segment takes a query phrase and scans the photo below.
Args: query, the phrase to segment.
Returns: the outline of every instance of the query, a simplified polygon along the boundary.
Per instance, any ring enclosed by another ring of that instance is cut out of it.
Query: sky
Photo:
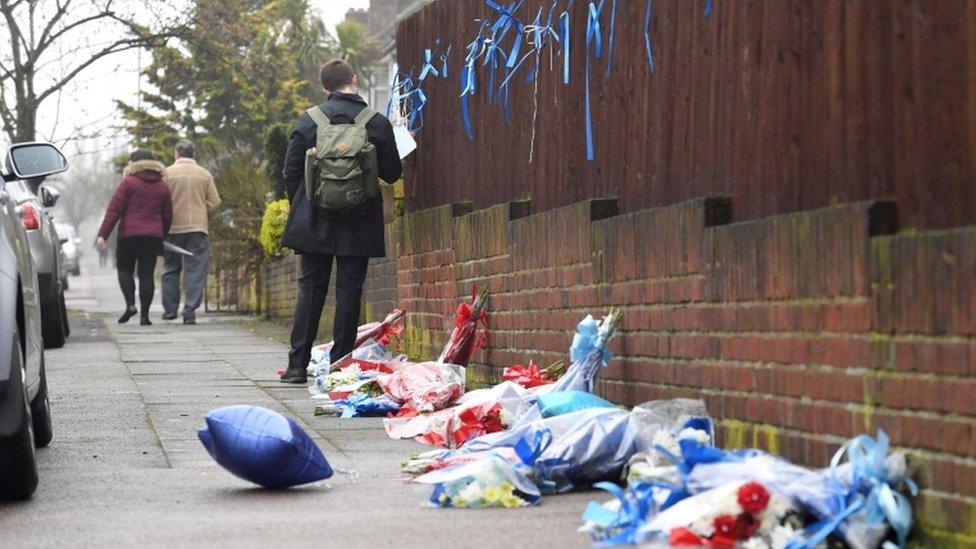
[[[93,154],[109,158],[126,147],[124,134],[112,129],[120,123],[115,106],[115,100],[134,102],[139,88],[139,68],[151,61],[149,52],[126,52],[95,64],[75,81],[74,89],[58,98],[52,96],[43,106],[39,122],[40,138],[50,139],[58,143],[74,133],[74,128],[83,127],[83,134],[101,133],[103,137],[97,140],[86,140],[66,145],[65,152],[69,157],[78,154]],[[318,10],[328,28],[333,31],[336,24],[342,21],[348,8],[364,9],[369,7],[370,0],[311,0],[311,4]]]

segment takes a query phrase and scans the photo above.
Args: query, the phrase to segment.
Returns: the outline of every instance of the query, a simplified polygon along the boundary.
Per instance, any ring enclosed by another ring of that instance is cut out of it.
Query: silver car
[[[82,241],[78,236],[73,226],[66,223],[57,223],[56,230],[59,237],[64,255],[64,265],[67,273],[73,276],[80,276],[80,261],[82,253],[79,246]],[[67,289],[67,284],[64,288]]]
[[[5,187],[15,180],[40,177],[64,171],[68,163],[58,149],[49,144],[29,143],[10,146],[5,169],[0,170],[0,281],[0,498],[28,499],[33,493],[39,481],[34,448],[48,446],[53,436],[44,360],[44,346],[41,331],[42,317],[41,298],[35,266],[23,221],[23,210],[16,205]]]
[[[14,204],[20,210],[22,223],[27,232],[31,255],[37,272],[42,308],[42,327],[45,348],[60,348],[64,346],[69,330],[64,298],[64,282],[67,277],[64,255],[52,215],[48,209],[55,205],[60,196],[57,190],[51,187],[36,184],[38,177],[27,180],[16,180],[7,182],[6,191]]]

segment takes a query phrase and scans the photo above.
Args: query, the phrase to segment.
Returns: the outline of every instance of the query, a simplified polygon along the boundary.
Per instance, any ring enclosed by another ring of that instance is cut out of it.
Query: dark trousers
[[[310,254],[302,254],[301,259],[301,273],[299,279],[299,292],[295,312],[289,356],[289,371],[304,372],[310,360],[311,349],[317,335],[319,323],[327,293],[334,259],[336,264],[336,307],[333,334],[334,345],[329,359],[334,362],[352,351],[357,333],[363,289],[369,258]]]
[[[142,316],[148,318],[148,314],[154,295],[154,273],[158,254],[162,247],[162,239],[146,236],[119,238],[116,261],[119,285],[125,300],[127,309],[135,309],[135,296],[136,286],[133,274],[138,273],[139,285],[139,296]]]

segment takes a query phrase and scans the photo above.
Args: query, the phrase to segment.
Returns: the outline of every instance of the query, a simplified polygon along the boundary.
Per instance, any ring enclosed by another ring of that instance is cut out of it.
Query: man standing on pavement
[[[323,63],[320,72],[321,84],[328,97],[326,102],[310,109],[300,117],[290,137],[283,172],[284,180],[291,205],[287,227],[282,242],[302,256],[299,291],[292,330],[288,366],[280,381],[288,383],[305,383],[311,348],[316,337],[334,262],[336,267],[336,307],[330,360],[334,362],[351,352],[357,332],[362,294],[369,257],[385,257],[385,246],[382,195],[376,191],[377,178],[392,183],[400,177],[402,168],[390,120],[369,107],[357,93],[358,80],[348,63],[338,58]],[[345,170],[340,168],[354,158],[361,163]],[[330,150],[316,151],[329,143]],[[306,156],[312,167],[306,171]],[[341,136],[330,142],[330,136]],[[351,193],[349,185],[357,186]]]
[[[171,191],[173,203],[173,221],[167,242],[193,253],[191,257],[167,250],[164,255],[164,265],[162,275],[164,320],[176,319],[181,297],[181,272],[185,266],[186,274],[185,301],[182,313],[184,324],[196,324],[195,312],[202,302],[209,256],[208,213],[220,205],[220,198],[210,171],[198,165],[194,159],[195,150],[192,142],[183,138],[177,143],[175,151],[175,163],[166,169],[166,179]]]

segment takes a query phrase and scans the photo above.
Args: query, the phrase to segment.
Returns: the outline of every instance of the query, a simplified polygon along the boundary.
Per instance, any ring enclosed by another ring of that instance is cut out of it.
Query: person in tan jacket
[[[194,144],[188,140],[184,139],[177,143],[175,151],[175,163],[167,168],[165,178],[172,194],[173,210],[172,224],[167,242],[184,249],[193,254],[188,256],[181,253],[167,250],[164,255],[164,264],[162,276],[164,320],[176,320],[181,296],[181,272],[185,267],[186,273],[185,301],[182,313],[184,324],[196,324],[195,312],[202,302],[209,256],[208,216],[220,203],[220,198],[213,178],[209,171],[198,165],[194,159]]]

